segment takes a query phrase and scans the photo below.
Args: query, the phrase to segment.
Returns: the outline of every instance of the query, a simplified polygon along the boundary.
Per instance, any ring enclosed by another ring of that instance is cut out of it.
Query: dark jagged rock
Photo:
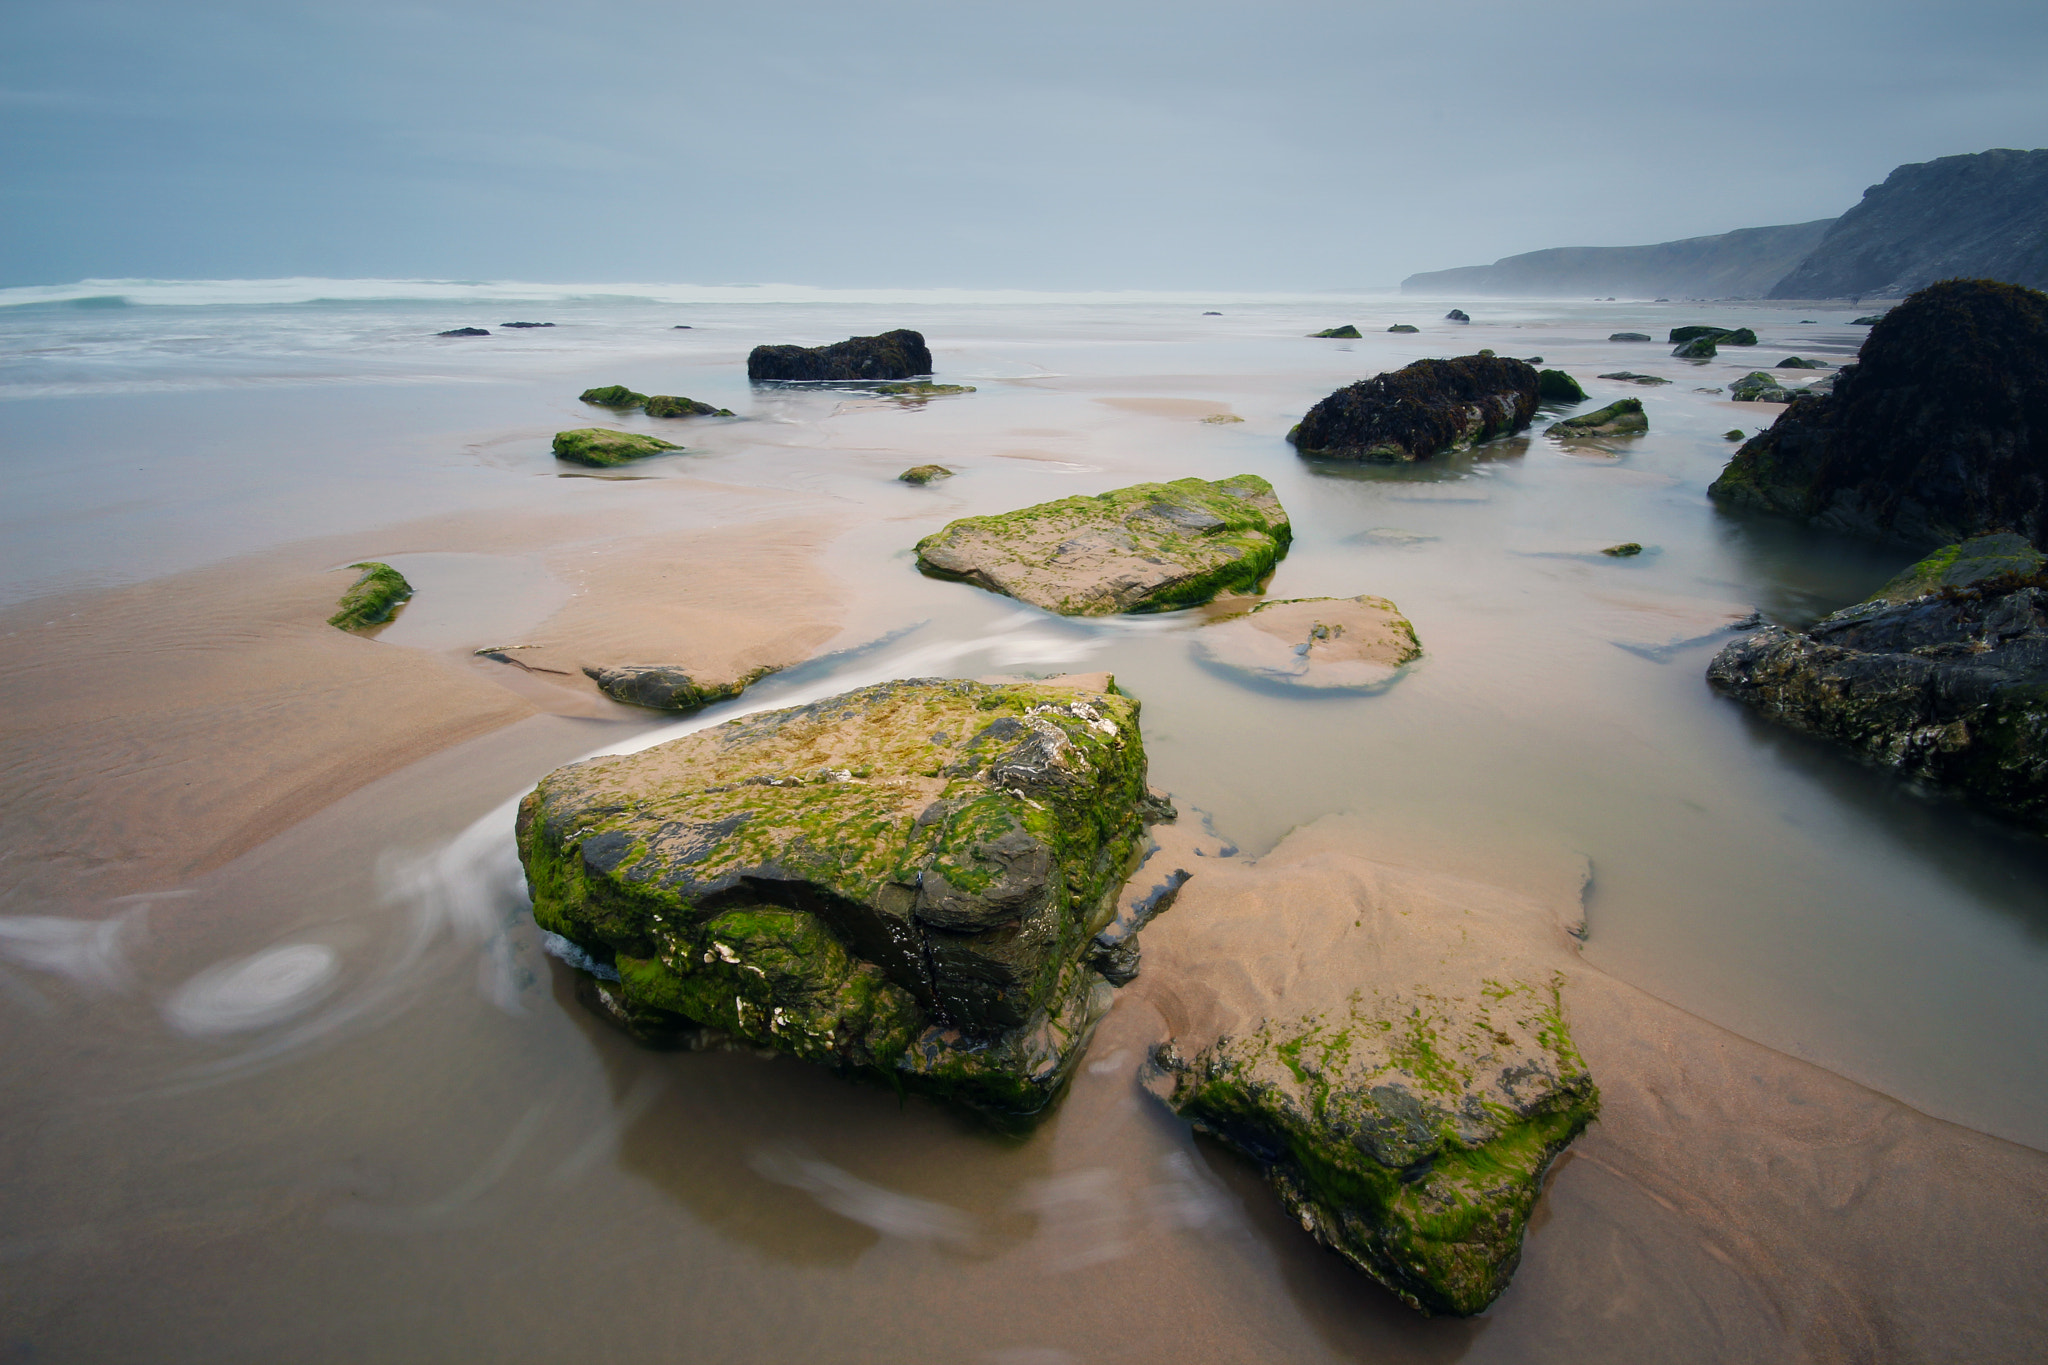
[[[635,1034],[652,1040],[701,1028],[898,1087],[925,1090],[1004,1118],[1038,1115],[1055,1100],[1113,992],[1088,962],[1093,936],[1109,925],[1153,812],[1135,701],[1082,686],[920,679],[879,684],[805,706],[747,717],[631,755],[592,759],[554,771],[521,803],[516,833],[538,924],[616,972],[617,983],[595,982],[598,1005]]]
[[[436,336],[447,337],[460,337],[487,336],[491,333],[486,329],[471,327],[464,327],[438,332]]]
[[[1388,333],[1409,334],[1418,333],[1420,329],[1412,324],[1394,324],[1387,328]]]
[[[363,571],[339,601],[337,610],[328,620],[328,624],[343,630],[354,632],[387,622],[415,591],[401,573],[386,563],[371,561],[348,566]]]
[[[1929,286],[1887,313],[1865,341],[1859,363],[1834,371],[1832,391],[1816,396],[1810,388],[1772,427],[1743,446],[1708,492],[1723,504],[1772,510],[1836,528],[1917,544],[1950,543],[1996,530],[2014,529],[2038,544],[2048,539],[2048,294],[1995,282],[1959,280]]]
[[[612,467],[681,447],[673,443],[650,436],[602,428],[584,428],[557,433],[552,442],[553,454],[562,461],[598,468]]]
[[[1608,340],[1612,342],[1648,342],[1653,339],[1649,334],[1637,332],[1620,332],[1609,335]]]
[[[649,401],[647,395],[638,393],[623,385],[614,384],[585,390],[579,397],[579,401],[592,405],[618,409],[631,409],[641,407]]]
[[[1746,327],[1734,329],[1722,337],[1716,339],[1717,345],[1750,346],[1758,345],[1758,338],[1753,330]]]
[[[1638,434],[1648,430],[1649,426],[1640,398],[1624,398],[1593,412],[1562,420],[1548,427],[1545,434],[1562,438],[1603,437]]]
[[[1259,476],[1243,475],[1213,482],[1192,478],[1133,486],[1097,495],[1071,497],[999,515],[962,518],[920,541],[916,548],[920,570],[933,576],[967,581],[1063,615],[1089,616],[1168,610],[1199,605],[1226,591],[1257,592],[1291,542],[1291,523],[1268,482]]]
[[[1840,742],[1906,778],[1968,796],[2037,830],[2048,832],[2048,581],[2042,555],[2019,535],[1998,533],[1947,547],[1912,567],[1871,599],[1823,619],[1804,632],[1773,626],[1724,647],[1708,668],[1709,683],[1776,722]]]
[[[1688,359],[1708,359],[1717,356],[1717,343],[1712,337],[1698,336],[1684,342],[1675,348],[1672,353],[1674,357]]]
[[[1625,371],[1600,374],[1599,378],[1630,382],[1646,386],[1668,385],[1672,380],[1656,376]]]
[[[1671,329],[1668,335],[1668,341],[1674,345],[1702,338],[1713,341],[1718,341],[1732,334],[1732,330],[1708,325],[1687,325]]]
[[[1543,402],[1574,403],[1584,401],[1587,396],[1581,385],[1568,373],[1553,369],[1539,370],[1538,397]]]
[[[1835,223],[1807,257],[1772,287],[1771,298],[1893,297],[1951,277],[1978,277],[2048,289],[2048,238],[2041,229],[2048,216],[2048,150],[1996,150],[1900,166]]]
[[[692,416],[713,416],[730,417],[734,415],[731,411],[685,397],[668,395],[653,395],[644,400],[644,410],[649,417],[662,418],[676,418]]]
[[[1451,359],[1426,359],[1338,390],[1317,404],[1289,436],[1302,454],[1335,459],[1403,461],[1423,458],[1528,427],[1538,403],[1539,376],[1534,367],[1512,358],[1468,356]]]
[[[1732,399],[1739,402],[1774,402],[1789,403],[1796,394],[1785,388],[1775,376],[1763,371],[1754,371],[1731,384],[1729,388]]]
[[[820,381],[907,380],[932,373],[933,360],[921,333],[903,328],[874,336],[853,338],[826,346],[767,345],[755,347],[748,357],[748,378],[754,383]]]
[[[697,680],[681,667],[664,665],[622,665],[607,667],[585,667],[583,671],[607,695],[620,702],[659,710],[690,711],[735,697],[772,670],[760,669],[732,681],[716,682]]]
[[[1471,321],[1470,316],[1460,309],[1454,308],[1445,315],[1445,320],[1456,323],[1467,323]]]
[[[1315,338],[1344,339],[1358,339],[1362,336],[1355,325],[1346,324],[1341,326],[1333,327],[1310,335]]]

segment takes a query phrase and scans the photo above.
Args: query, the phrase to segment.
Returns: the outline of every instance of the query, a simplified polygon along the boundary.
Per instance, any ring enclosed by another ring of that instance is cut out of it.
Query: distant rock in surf
[[[1789,403],[1795,395],[1794,391],[1786,389],[1776,377],[1766,371],[1754,371],[1735,381],[1729,387],[1730,396],[1736,402],[1774,402]]]
[[[585,390],[579,396],[579,401],[592,405],[620,409],[639,408],[648,402],[648,396],[634,391],[623,385],[614,384]]]
[[[1386,328],[1389,333],[1406,334],[1418,333],[1420,329],[1414,325],[1402,323],[1397,323]]]
[[[460,337],[487,336],[491,333],[486,329],[471,327],[463,327],[440,332],[435,335],[443,337]]]
[[[1468,323],[1472,320],[1462,309],[1454,308],[1445,315],[1445,320],[1456,323]]]
[[[954,476],[954,471],[946,467],[935,464],[923,464],[906,469],[898,477],[899,481],[920,486]]]
[[[766,345],[755,347],[748,357],[748,378],[755,383],[820,381],[905,380],[932,373],[933,361],[922,335],[916,331],[901,329],[874,336],[853,338],[826,346]]]
[[[668,665],[620,665],[605,667],[584,667],[583,672],[608,696],[620,702],[659,710],[689,711],[735,697],[772,670],[762,669],[728,681],[704,681],[694,677],[681,667]]]
[[[1361,334],[1355,325],[1347,324],[1330,328],[1310,335],[1315,338],[1342,339],[1361,339]]]
[[[1450,359],[1426,359],[1339,389],[1315,405],[1288,437],[1303,455],[1334,459],[1399,461],[1419,459],[1527,428],[1538,404],[1539,374],[1533,366],[1516,359],[1474,355]]]
[[[1669,384],[1671,380],[1656,376],[1625,371],[1600,374],[1598,378],[1636,383],[1645,386],[1653,386]]]
[[[1548,427],[1545,434],[1561,438],[1607,437],[1640,434],[1650,428],[1640,399],[1631,397],[1618,400],[1598,410],[1557,422]]]
[[[734,415],[730,410],[718,408],[706,403],[686,397],[669,395],[653,395],[645,399],[643,409],[649,417],[662,418],[677,418],[693,416],[715,416],[730,417]]]
[[[502,328],[515,329],[551,328],[557,324],[551,322],[514,321],[499,324]]]
[[[1610,335],[1608,340],[1612,342],[1648,342],[1653,339],[1649,334],[1637,332],[1619,332]]]
[[[613,467],[667,451],[682,449],[678,445],[655,437],[603,428],[584,428],[556,433],[551,447],[557,458],[566,462],[597,468]]]

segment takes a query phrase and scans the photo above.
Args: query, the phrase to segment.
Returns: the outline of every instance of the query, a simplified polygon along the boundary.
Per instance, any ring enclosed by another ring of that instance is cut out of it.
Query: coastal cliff
[[[1552,248],[1510,256],[1487,265],[1418,273],[1402,281],[1405,294],[1564,297],[1588,295],[1699,297],[1757,297],[1812,253],[1836,220],[1824,219],[1800,224],[1739,229],[1719,234],[1640,246]]]

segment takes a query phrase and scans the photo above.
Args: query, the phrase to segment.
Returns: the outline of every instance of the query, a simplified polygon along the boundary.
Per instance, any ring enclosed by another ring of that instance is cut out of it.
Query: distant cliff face
[[[1769,291],[1772,298],[1821,298],[1905,295],[1937,280],[1956,277],[1984,278],[2048,289],[2048,150],[2019,151],[1999,149],[1900,166],[1833,224],[1811,254]]]
[[[1702,298],[1759,297],[1817,247],[1835,220],[1826,219],[1802,224],[1741,229],[1727,233],[1644,246],[1555,248],[1508,257],[1489,265],[1414,274],[1402,283],[1403,293],[1432,295],[1577,297],[1596,296]]]

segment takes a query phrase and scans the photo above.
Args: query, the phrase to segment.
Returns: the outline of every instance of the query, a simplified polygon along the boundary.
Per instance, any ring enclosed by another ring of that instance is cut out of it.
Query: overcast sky
[[[1627,4],[1587,0],[1280,0],[1219,5],[1195,0],[824,0],[532,3],[528,0],[48,2],[5,0],[0,55],[0,284],[58,283],[86,277],[414,276],[569,281],[784,282],[836,286],[1309,289],[1389,285],[1408,274],[1554,245],[1629,244],[1836,215],[1899,163],[1998,146],[2048,147],[2048,3],[1860,0]]]

